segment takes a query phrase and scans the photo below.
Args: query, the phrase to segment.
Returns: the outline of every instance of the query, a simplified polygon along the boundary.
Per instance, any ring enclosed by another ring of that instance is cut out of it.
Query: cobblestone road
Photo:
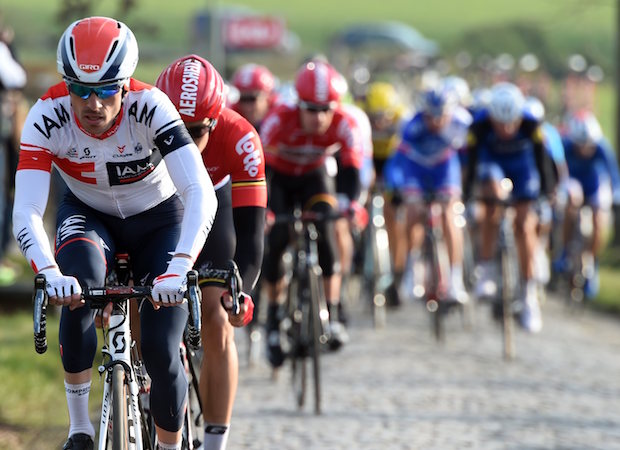
[[[388,314],[386,328],[373,330],[368,314],[360,305],[352,309],[351,342],[339,352],[322,357],[324,379],[323,414],[316,417],[309,406],[300,411],[294,403],[287,366],[274,381],[265,362],[249,368],[244,361],[246,333],[237,332],[241,362],[240,383],[228,449],[594,449],[620,449],[620,321],[588,311],[580,316],[569,316],[560,301],[550,299],[544,304],[545,326],[540,335],[529,335],[518,329],[516,339],[517,358],[511,362],[502,361],[500,331],[491,320],[488,306],[480,305],[475,312],[475,327],[465,330],[458,314],[447,318],[451,325],[445,345],[438,345],[432,337],[428,318],[420,304],[408,304]]]

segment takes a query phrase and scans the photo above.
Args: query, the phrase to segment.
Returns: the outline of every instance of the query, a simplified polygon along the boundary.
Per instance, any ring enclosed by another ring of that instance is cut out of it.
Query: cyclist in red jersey
[[[239,92],[239,101],[230,107],[244,117],[259,131],[261,123],[273,105],[277,96],[274,91],[275,83],[275,77],[268,68],[262,65],[253,63],[249,63],[241,66],[234,73],[232,79],[233,86],[237,88]]]
[[[201,151],[203,162],[213,180],[218,200],[218,209],[210,235],[194,266],[225,269],[228,260],[234,259],[239,267],[245,291],[251,292],[258,278],[263,254],[265,209],[267,200],[263,150],[257,131],[247,120],[232,110],[224,107],[224,84],[220,75],[208,61],[196,55],[187,55],[173,62],[159,76],[156,85],[168,95],[180,113],[190,134]],[[238,378],[238,358],[232,326],[244,326],[252,319],[253,305],[251,297],[244,293],[240,312],[236,315],[229,311],[227,316],[219,301],[223,294],[227,297],[225,303],[231,302],[220,281],[201,280],[201,287],[203,298],[203,357],[200,381],[200,387],[205,425],[204,449],[225,449]]]
[[[275,215],[291,214],[297,202],[302,208],[330,215],[337,209],[337,201],[335,197],[334,174],[328,173],[325,163],[328,156],[338,153],[341,175],[346,180],[343,184],[354,208],[360,194],[359,170],[362,160],[360,134],[354,121],[341,109],[340,100],[345,88],[342,77],[331,65],[318,61],[309,61],[297,72],[295,85],[299,101],[294,105],[280,105],[274,108],[264,120],[261,130],[261,138],[264,144],[269,183],[269,206]],[[288,230],[286,224],[277,224],[270,230],[263,268],[265,285],[269,303],[267,314],[267,357],[274,367],[280,366],[284,360],[278,328],[281,316],[278,300],[283,290],[283,270],[281,257],[288,243]],[[333,226],[331,222],[318,222],[317,227],[319,234],[319,263],[322,269],[325,286],[325,294],[330,312],[332,347],[337,348],[347,339],[342,323],[344,314],[340,301],[340,280],[338,257]]]
[[[21,137],[19,163],[15,182],[14,233],[22,252],[35,271],[45,275],[50,304],[62,306],[59,331],[60,353],[65,373],[65,386],[70,422],[69,437],[63,449],[92,449],[95,430],[89,419],[88,402],[97,337],[90,305],[81,298],[82,286],[102,286],[117,251],[126,251],[131,259],[134,282],[153,285],[152,294],[153,302],[143,301],[140,308],[141,353],[151,380],[151,407],[160,448],[180,450],[182,422],[188,383],[178,354],[188,314],[184,301],[185,279],[206,239],[216,210],[216,198],[211,181],[200,159],[200,153],[170,100],[158,89],[132,78],[138,59],[138,47],[132,31],[120,21],[103,17],[91,17],[71,23],[59,41],[57,55],[58,70],[64,81],[51,87],[30,110]],[[53,251],[43,225],[43,214],[48,198],[52,164],[69,187],[58,207],[55,245]]]

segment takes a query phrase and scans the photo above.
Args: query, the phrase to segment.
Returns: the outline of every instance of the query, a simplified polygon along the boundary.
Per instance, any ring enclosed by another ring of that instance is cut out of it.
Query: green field
[[[505,51],[517,58],[530,51],[553,64],[564,67],[568,55],[578,52],[586,56],[589,63],[601,65],[607,74],[596,107],[604,128],[611,140],[615,143],[615,130],[613,126],[615,91],[612,87],[615,69],[615,2],[611,0],[523,0],[518,2],[503,0],[472,0],[465,2],[438,0],[434,2],[404,2],[400,0],[386,0],[379,2],[363,2],[318,0],[310,3],[279,0],[266,0],[251,2],[177,0],[173,2],[162,0],[137,0],[135,8],[126,15],[120,13],[121,0],[94,2],[89,14],[114,16],[124,20],[134,31],[140,44],[141,60],[135,76],[152,83],[163,67],[178,56],[193,51],[208,57],[206,42],[192,42],[192,18],[200,11],[217,6],[224,8],[245,7],[265,14],[283,16],[290,29],[300,37],[301,49],[293,55],[246,54],[228,60],[227,72],[245,60],[258,60],[266,63],[281,78],[290,78],[304,55],[316,51],[328,52],[329,37],[347,25],[387,20],[396,20],[409,24],[440,45],[442,55],[450,61],[460,50],[467,50],[473,55],[488,54],[494,57]],[[55,49],[61,32],[75,17],[66,14],[59,20],[61,1],[37,0],[3,0],[0,9],[4,17],[3,21],[14,28],[20,55],[32,74],[31,81],[43,86],[55,79]],[[37,87],[28,92],[36,98],[43,87]]]
[[[213,5],[228,7],[232,5],[245,5],[266,14],[283,16],[292,30],[300,36],[304,51],[325,50],[330,36],[346,25],[377,20],[398,20],[415,27],[426,36],[437,41],[448,55],[460,50],[471,50],[471,38],[477,32],[482,32],[488,48],[498,54],[511,48],[501,48],[505,31],[516,24],[526,24],[539,30],[555,52],[561,55],[580,51],[608,67],[613,67],[615,2],[611,0],[523,0],[518,2],[503,0],[470,0],[466,2],[439,0],[432,2],[404,2],[400,0],[386,0],[379,2],[363,2],[318,0],[313,2],[293,2],[282,0],[265,0],[258,2],[203,1],[177,0],[173,2],[162,0],[138,0],[136,8],[123,18],[118,12],[121,1],[96,2],[90,12],[94,15],[112,15],[125,21],[135,31],[142,50],[149,59],[161,60],[190,48],[191,18],[196,12]],[[72,19],[65,16],[59,21],[60,2],[44,0],[3,0],[2,5],[5,21],[13,26],[24,56],[41,64],[55,62],[53,51],[61,32]],[[522,41],[527,43],[527,36],[522,36]],[[518,50],[518,44],[508,43]]]
[[[58,449],[66,438],[68,419],[67,407],[64,393],[63,372],[58,351],[58,316],[52,314],[48,316],[48,351],[42,355],[36,354],[34,349],[31,312],[27,311],[13,314],[0,314],[0,377],[4,380],[0,385],[0,450]],[[95,374],[93,380],[91,395],[91,411],[93,421],[98,420],[102,387],[99,377]],[[101,361],[99,353],[95,359],[95,367]]]

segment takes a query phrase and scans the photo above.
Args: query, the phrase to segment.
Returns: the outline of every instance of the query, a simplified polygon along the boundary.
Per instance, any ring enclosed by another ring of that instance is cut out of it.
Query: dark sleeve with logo
[[[540,123],[534,120],[529,120],[525,119],[522,124],[522,130],[531,137],[534,147],[534,154],[541,181],[541,193],[548,195],[551,194],[557,185],[558,181],[557,173],[554,169],[554,165],[549,153],[545,147],[542,131],[540,127]]]
[[[243,288],[244,292],[251,292],[257,280],[263,257],[264,245],[265,207],[239,207],[233,208],[233,217],[237,241],[234,259],[238,266],[243,282]]]
[[[193,141],[186,128],[183,123],[168,129],[162,133],[160,130],[165,128],[170,124],[166,124],[157,131],[154,141],[162,156],[164,157],[171,152],[188,144],[193,144]]]
[[[478,161],[478,151],[481,141],[485,134],[489,132],[491,126],[489,120],[482,120],[478,121],[474,121],[469,128],[466,145],[463,151],[467,156],[467,161],[463,178],[463,197],[465,201],[469,200],[475,182],[476,168]]]

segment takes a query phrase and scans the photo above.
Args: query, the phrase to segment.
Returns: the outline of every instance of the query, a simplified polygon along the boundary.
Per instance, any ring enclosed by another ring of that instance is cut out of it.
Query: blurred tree
[[[57,14],[57,20],[64,28],[69,23],[82,18],[90,16],[94,2],[94,0],[61,0],[60,4],[60,8]]]
[[[136,6],[138,2],[137,0],[120,0],[119,11],[119,15],[120,17],[124,17],[128,15]]]

